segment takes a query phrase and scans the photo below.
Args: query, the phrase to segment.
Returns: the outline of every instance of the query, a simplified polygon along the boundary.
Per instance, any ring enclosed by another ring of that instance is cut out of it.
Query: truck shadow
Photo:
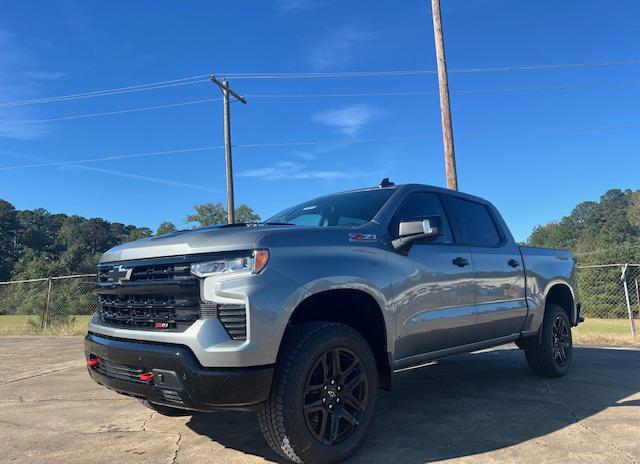
[[[640,390],[640,351],[575,347],[571,372],[562,379],[541,379],[533,375],[525,364],[523,352],[515,349],[500,349],[445,359],[430,367],[399,372],[394,378],[393,392],[381,392],[371,433],[362,448],[350,461],[359,463],[386,462],[421,463],[474,455],[507,447],[549,434],[611,407],[639,407],[639,400],[623,400]],[[193,431],[227,447],[274,462],[281,462],[262,438],[255,416],[250,413],[231,413],[195,414],[187,424]]]

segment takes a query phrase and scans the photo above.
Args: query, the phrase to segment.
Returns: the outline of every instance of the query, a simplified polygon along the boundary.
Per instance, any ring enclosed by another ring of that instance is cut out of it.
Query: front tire
[[[285,338],[283,349],[279,357],[269,398],[258,412],[261,429],[269,445],[284,458],[297,463],[329,463],[340,462],[355,452],[364,440],[372,421],[378,387],[378,380],[376,362],[368,344],[358,332],[342,323],[314,322],[292,328]]]
[[[557,305],[550,305],[546,311],[541,329],[542,331],[540,339],[536,338],[530,341],[525,347],[525,355],[528,364],[535,374],[544,377],[560,377],[566,374],[570,366],[572,358],[572,339],[570,322],[564,309]]]

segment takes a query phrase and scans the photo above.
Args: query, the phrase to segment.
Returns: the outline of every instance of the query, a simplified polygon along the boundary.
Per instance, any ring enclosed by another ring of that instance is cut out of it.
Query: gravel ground
[[[519,350],[507,347],[445,359],[430,367],[401,372],[394,377],[394,391],[381,393],[373,429],[361,451],[350,462],[358,463],[418,463],[439,461],[473,463],[515,462],[640,463],[640,351],[636,349],[616,349],[593,347],[576,347],[571,372],[563,379],[539,379],[530,373]],[[251,413],[225,412],[170,418],[151,412],[132,399],[93,384],[85,370],[82,337],[0,337],[0,366],[4,374],[0,383],[0,455],[5,463],[140,463],[258,463],[279,461],[261,437],[255,416]]]

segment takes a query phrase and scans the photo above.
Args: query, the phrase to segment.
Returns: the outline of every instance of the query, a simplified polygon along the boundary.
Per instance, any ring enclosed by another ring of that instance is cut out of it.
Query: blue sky
[[[165,219],[182,226],[194,203],[225,200],[224,153],[221,149],[8,170],[3,167],[77,161],[121,155],[222,145],[222,107],[219,101],[88,118],[41,122],[36,121],[218,98],[220,92],[206,80],[147,91],[37,104],[8,106],[3,103],[109,89],[209,74],[430,70],[436,69],[429,1],[424,0],[382,1],[239,0],[232,2],[36,2],[7,2],[0,17],[0,196],[21,209],[43,207],[51,211],[94,217],[155,228]],[[460,189],[490,199],[499,207],[518,239],[524,240],[535,225],[559,219],[581,201],[597,198],[609,188],[638,188],[640,115],[640,65],[628,65],[501,72],[454,72],[461,69],[512,66],[613,62],[640,59],[640,3],[630,0],[603,3],[593,0],[518,2],[510,0],[442,0]],[[232,104],[235,179],[237,203],[248,203],[265,218],[290,205],[326,193],[377,184],[383,176],[400,183],[416,182],[445,185],[436,75],[286,79],[234,79],[231,84],[248,99],[248,105]],[[409,93],[413,95],[332,96],[297,98],[268,95],[351,94]],[[338,141],[330,144],[289,145],[317,141]]]

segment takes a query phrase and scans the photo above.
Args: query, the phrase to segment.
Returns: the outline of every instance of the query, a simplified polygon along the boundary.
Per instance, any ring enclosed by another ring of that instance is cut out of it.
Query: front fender
[[[396,329],[393,308],[393,298],[387,263],[386,251],[374,247],[356,246],[350,247],[340,246],[332,247],[324,246],[307,248],[304,254],[307,265],[300,266],[300,250],[273,250],[274,261],[268,264],[289,279],[298,282],[300,286],[297,294],[305,294],[300,303],[312,296],[326,291],[347,289],[361,291],[372,297],[380,308],[385,324],[388,351],[395,351]],[[277,327],[285,327],[297,306],[287,305],[278,317]]]

